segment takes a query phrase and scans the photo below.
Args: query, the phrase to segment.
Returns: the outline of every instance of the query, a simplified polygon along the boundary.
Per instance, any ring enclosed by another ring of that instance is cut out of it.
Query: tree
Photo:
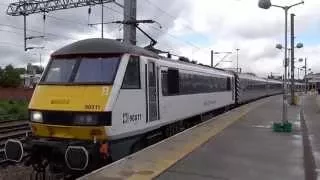
[[[13,65],[10,64],[5,67],[5,71],[13,71],[14,69]]]
[[[12,65],[7,65],[4,70],[2,70],[0,78],[0,86],[5,87],[18,87],[20,85],[21,81],[20,75],[21,70],[19,70],[15,69]]]
[[[20,74],[25,74],[26,73],[26,69],[24,68],[16,68],[16,71]]]

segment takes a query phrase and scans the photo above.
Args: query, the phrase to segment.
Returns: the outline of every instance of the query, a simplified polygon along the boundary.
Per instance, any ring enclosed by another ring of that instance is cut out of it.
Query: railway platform
[[[110,179],[150,179],[165,180],[182,179],[186,180],[190,179],[217,180],[270,180],[295,180],[308,179],[312,180],[317,178],[317,169],[320,159],[315,159],[316,155],[320,153],[320,135],[319,131],[320,125],[320,113],[316,102],[317,100],[316,96],[307,95],[300,97],[300,104],[296,106],[289,106],[288,113],[288,120],[293,123],[293,131],[289,133],[280,133],[272,131],[272,123],[276,121],[280,121],[282,116],[282,96],[275,96],[259,100],[242,106],[225,113],[165,140],[84,176],[78,179],[84,180],[91,179],[95,180]]]

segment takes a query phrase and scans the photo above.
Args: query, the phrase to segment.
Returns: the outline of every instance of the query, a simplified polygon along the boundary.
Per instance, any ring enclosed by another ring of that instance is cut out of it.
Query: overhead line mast
[[[124,21],[136,21],[136,18],[137,0],[124,0]],[[136,24],[134,23],[130,23],[128,24],[122,24],[124,25],[123,38],[125,43],[130,44],[136,45]]]

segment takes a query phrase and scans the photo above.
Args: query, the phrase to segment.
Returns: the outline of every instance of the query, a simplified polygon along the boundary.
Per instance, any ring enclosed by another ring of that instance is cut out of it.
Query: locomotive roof
[[[91,38],[93,39],[89,39],[81,40],[65,46],[59,49],[51,54],[52,57],[79,55],[91,55],[96,54],[101,55],[101,54],[105,55],[118,54],[123,54],[128,53],[130,54],[146,56],[160,59],[165,60],[176,63],[188,65],[193,65],[196,67],[208,68],[209,67],[201,66],[196,64],[181,62],[183,61],[169,59],[164,57],[160,56],[153,52],[137,46],[125,44],[121,42],[115,40],[109,39],[95,38]],[[224,70],[215,68],[211,68],[209,69],[214,70],[227,73],[228,74],[232,74]]]
[[[196,64],[190,62],[186,62],[179,60],[174,60],[169,58],[161,57],[160,59],[164,61],[164,62],[173,63],[174,63],[178,65],[177,67],[181,67],[181,65],[186,66],[188,66],[194,68],[200,68],[205,70],[209,70],[216,73],[220,73],[222,75],[226,75],[230,76],[234,75],[234,73],[230,71],[227,71],[223,69],[215,68],[208,66],[204,65]]]
[[[91,38],[93,39],[87,39],[78,41],[63,47],[54,52],[51,56],[53,57],[58,56],[70,55],[87,54],[106,54],[104,55],[113,54],[122,54],[127,53],[131,54],[142,55],[152,57],[159,57],[158,55],[152,52],[140,47],[126,44],[123,43],[115,40],[109,39],[95,38]]]
[[[189,65],[193,65],[196,67],[214,70],[221,73],[232,75],[233,73],[225,70],[216,68],[208,67],[190,63],[187,63],[182,61],[169,59],[161,56],[153,52],[140,47],[123,43],[112,39],[93,38],[91,39],[87,39],[78,41],[65,46],[57,50],[51,54],[51,57],[67,56],[80,55],[105,55],[124,54],[126,53],[131,54],[151,57],[169,61],[175,63]]]

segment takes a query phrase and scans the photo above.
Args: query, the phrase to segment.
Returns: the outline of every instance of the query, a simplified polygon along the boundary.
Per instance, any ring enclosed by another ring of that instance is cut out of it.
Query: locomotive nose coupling
[[[24,152],[23,146],[21,142],[21,141],[10,139],[5,143],[5,147],[4,150],[6,159],[13,162],[21,162],[22,158],[23,158]]]

